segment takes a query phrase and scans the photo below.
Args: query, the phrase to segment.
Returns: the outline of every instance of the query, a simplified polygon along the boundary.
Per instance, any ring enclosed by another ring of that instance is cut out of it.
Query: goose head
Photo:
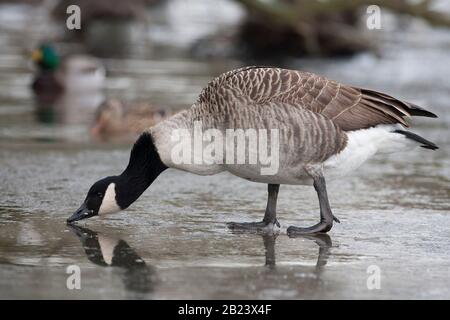
[[[115,213],[125,208],[120,207],[117,201],[117,192],[121,185],[120,180],[118,176],[109,176],[94,183],[89,190],[85,199],[81,206],[72,215],[67,221],[69,223],[99,215]]]
[[[79,209],[74,212],[66,221],[70,223],[92,217],[97,216],[102,216],[115,213],[128,208],[133,202],[137,200],[144,191],[148,188],[161,172],[168,168],[161,160],[154,144],[152,136],[148,133],[143,133],[136,142],[133,147],[130,156],[130,160],[126,169],[119,176],[109,176],[99,180],[92,185]]]
[[[47,44],[43,44],[33,52],[31,58],[42,70],[47,70],[52,71],[58,68],[60,64],[60,60],[59,56],[53,46]]]

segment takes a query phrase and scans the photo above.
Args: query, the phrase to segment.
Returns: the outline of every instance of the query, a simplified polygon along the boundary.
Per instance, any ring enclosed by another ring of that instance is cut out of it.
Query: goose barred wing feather
[[[227,72],[210,82],[200,95],[197,104],[208,105],[210,112],[221,113],[227,113],[232,100],[246,99],[258,104],[263,104],[269,102],[281,102],[290,105],[294,108],[303,108],[313,112],[321,114],[331,120],[343,130],[348,131],[369,128],[381,124],[394,124],[398,123],[404,126],[409,126],[407,119],[412,116],[418,116],[437,117],[434,114],[408,102],[402,101],[385,94],[370,90],[345,85],[312,73],[275,68],[255,67],[247,67]]]
[[[295,108],[292,104],[278,101],[255,102],[239,96],[224,107],[220,111],[232,110],[232,112],[211,113],[210,105],[197,105],[192,108],[188,119],[184,118],[189,124],[199,120],[203,130],[214,128],[224,132],[228,129],[264,129],[270,137],[272,129],[277,130],[281,157],[279,166],[294,167],[299,164],[322,162],[343,149],[347,143],[347,136],[343,130],[331,120],[323,115],[304,108]],[[301,150],[300,154],[292,150]]]

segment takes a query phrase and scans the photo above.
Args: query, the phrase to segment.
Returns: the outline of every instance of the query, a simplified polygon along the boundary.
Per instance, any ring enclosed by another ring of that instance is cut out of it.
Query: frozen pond
[[[64,105],[56,111],[59,121],[44,123],[28,86],[31,80],[31,70],[23,49],[24,43],[36,41],[40,34],[31,32],[24,18],[30,9],[0,6],[0,14],[10,9],[12,22],[0,18],[0,121],[0,298],[70,298],[235,299],[426,298],[450,298],[450,116],[448,112],[450,97],[450,31],[432,30],[420,25],[387,40],[380,57],[364,53],[349,60],[296,60],[289,63],[290,67],[316,72],[344,82],[380,90],[427,107],[441,117],[437,120],[415,119],[416,132],[435,142],[441,148],[434,153],[423,149],[387,157],[380,156],[361,167],[354,176],[342,181],[329,183],[330,203],[341,224],[336,224],[328,236],[289,239],[285,229],[290,225],[305,226],[314,224],[318,218],[318,203],[313,188],[280,186],[278,217],[282,227],[279,236],[233,233],[224,224],[230,221],[255,221],[262,218],[266,199],[266,186],[249,182],[226,174],[202,177],[167,169],[129,210],[105,219],[93,218],[74,227],[67,226],[65,220],[79,205],[91,183],[104,176],[121,173],[128,160],[130,144],[102,144],[89,141],[87,120],[72,121],[76,112]],[[146,97],[156,104],[175,109],[190,105],[210,78],[226,70],[244,64],[238,61],[212,62],[183,58],[161,44],[167,54],[157,54],[159,46],[137,52],[155,52],[151,59],[144,59],[134,52],[127,58],[107,59],[108,77],[106,95],[125,99]],[[77,264],[81,270],[81,290],[68,290],[66,267]],[[374,266],[381,271],[381,289],[368,290],[367,283],[369,266]],[[93,110],[83,110],[88,119]]]

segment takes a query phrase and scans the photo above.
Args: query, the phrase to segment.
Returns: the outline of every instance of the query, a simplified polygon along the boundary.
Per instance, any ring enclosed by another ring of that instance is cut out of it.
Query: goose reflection
[[[296,238],[301,238],[311,240],[315,242],[319,246],[318,257],[316,262],[315,269],[318,272],[322,271],[323,268],[327,263],[328,258],[330,254],[330,249],[332,246],[332,241],[330,236],[326,234],[314,234],[310,235],[306,235],[296,236]],[[262,234],[263,241],[265,250],[265,265],[270,268],[274,269],[276,265],[275,245],[278,234]]]
[[[332,241],[329,235],[323,234],[300,236],[307,241],[313,241],[318,247],[317,259],[314,266],[302,265],[289,265],[281,264],[277,266],[276,261],[276,246],[277,235],[270,234],[266,235],[262,235],[265,251],[265,267],[266,271],[264,277],[265,280],[269,280],[267,284],[260,287],[261,290],[266,289],[275,289],[280,287],[289,288],[297,292],[298,297],[307,298],[319,294],[324,289],[325,282],[321,279],[330,254],[330,250],[332,246]],[[297,241],[299,237],[296,240],[292,239],[289,241]]]
[[[117,267],[124,270],[122,279],[127,290],[142,293],[149,293],[153,291],[155,280],[155,272],[153,268],[145,263],[145,262],[124,240],[96,232],[84,227],[73,225],[66,226],[78,237],[89,260],[95,264],[104,267]]]

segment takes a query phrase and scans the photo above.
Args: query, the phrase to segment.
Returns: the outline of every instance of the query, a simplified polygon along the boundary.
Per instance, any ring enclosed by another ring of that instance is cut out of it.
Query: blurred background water
[[[82,9],[82,32],[68,31],[65,24],[65,1],[0,2],[0,218],[0,298],[261,298],[265,299],[332,298],[450,298],[450,188],[449,115],[447,111],[450,95],[450,29],[432,25],[421,19],[395,14],[382,7],[382,29],[372,31],[359,27],[372,45],[341,54],[342,48],[326,48],[320,52],[301,47],[282,54],[286,44],[267,46],[269,35],[257,19],[249,19],[248,1],[171,0],[167,1],[131,1],[132,6],[115,8],[120,18],[113,21]],[[260,220],[265,204],[266,186],[245,181],[227,174],[205,177],[174,171],[166,171],[130,209],[106,219],[92,219],[78,227],[66,227],[65,220],[78,205],[92,182],[103,176],[120,173],[127,162],[133,134],[125,139],[104,139],[92,135],[96,110],[104,99],[119,99],[130,104],[137,102],[151,105],[153,109],[170,113],[190,106],[210,79],[227,70],[248,64],[272,65],[315,72],[345,83],[379,90],[428,108],[439,115],[439,120],[414,119],[415,131],[441,147],[435,152],[420,150],[389,156],[379,156],[362,167],[353,177],[329,184],[330,202],[342,223],[335,226],[329,237],[289,239],[286,235],[286,226],[314,224],[318,215],[317,198],[312,188],[282,186],[279,201],[279,219],[283,227],[278,237],[230,233],[224,223],[230,221]],[[88,90],[65,90],[62,94],[49,96],[35,95],[30,87],[37,69],[30,60],[30,53],[43,42],[51,42],[61,55],[82,54],[97,57],[106,70],[104,88]],[[68,290],[66,267],[73,264],[81,266],[81,290]],[[370,264],[378,266],[382,274],[380,290],[368,290],[366,283]],[[445,2],[437,1],[436,8],[445,14],[450,11]],[[243,41],[259,33],[262,39],[246,45]],[[357,10],[364,23],[365,10]]]

